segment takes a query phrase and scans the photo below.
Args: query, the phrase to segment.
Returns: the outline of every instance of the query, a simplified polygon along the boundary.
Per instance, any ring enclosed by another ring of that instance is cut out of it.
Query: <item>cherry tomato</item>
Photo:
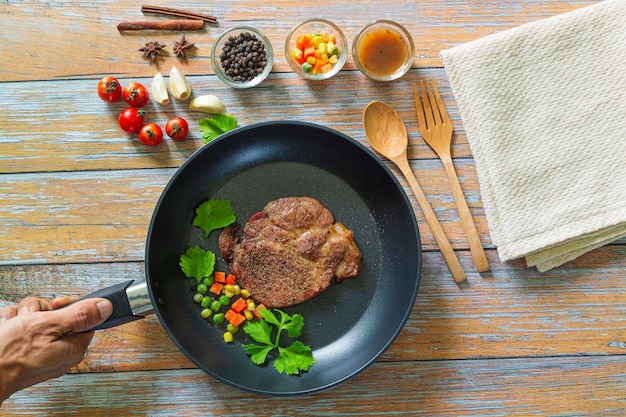
[[[122,88],[119,82],[116,78],[109,76],[103,78],[99,81],[97,90],[98,94],[102,100],[109,102],[114,102],[120,99],[122,95]]]
[[[188,134],[188,124],[185,119],[181,118],[171,118],[167,123],[165,129],[166,132],[169,137],[176,141],[181,141],[185,140]]]
[[[145,124],[141,129],[139,133],[139,138],[142,143],[153,146],[158,144],[162,141],[163,135],[162,129],[158,125],[154,123]]]
[[[145,111],[132,107],[130,107],[121,111],[121,112],[118,118],[118,123],[121,128],[125,131],[129,133],[138,133],[144,124]]]
[[[142,107],[148,102],[149,98],[149,94],[147,88],[141,84],[136,82],[131,82],[123,88],[122,96],[125,102],[130,105],[134,107]]]

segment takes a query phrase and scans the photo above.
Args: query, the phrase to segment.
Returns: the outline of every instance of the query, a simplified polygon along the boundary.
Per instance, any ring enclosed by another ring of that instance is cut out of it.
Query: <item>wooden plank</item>
[[[413,312],[401,335],[384,358],[395,360],[448,359],[506,357],[612,355],[624,355],[626,346],[626,319],[623,314],[623,280],[626,275],[626,266],[623,261],[626,249],[622,244],[601,248],[563,266],[540,275],[533,269],[527,269],[522,261],[503,264],[498,261],[494,253],[489,251],[490,271],[482,274],[469,273],[467,287],[458,290],[450,279],[441,279],[446,270],[439,255],[426,254],[424,261],[424,276]],[[464,265],[471,263],[469,255],[466,251],[461,258]]]
[[[141,144],[136,135],[128,135],[118,127],[117,120],[120,111],[127,106],[122,103],[104,103],[96,94],[98,76],[88,80],[62,80],[41,82],[0,83],[0,134],[0,173],[31,172],[66,170],[101,170],[143,168],[178,167],[196,150],[203,145],[197,121],[209,115],[188,111],[188,103],[172,100],[171,104],[163,107],[151,101],[146,107],[146,119],[164,126],[169,117],[184,116],[190,124],[190,139],[177,144],[167,138],[159,146],[149,147]],[[405,121],[410,139],[409,155],[413,160],[437,157],[419,136],[412,92],[412,83],[426,76],[436,78],[456,129],[452,154],[456,158],[468,158],[472,155],[443,69],[413,70],[398,82],[381,84],[373,91],[371,82],[353,72],[343,73],[312,90],[309,83],[294,74],[275,74],[259,87],[242,91],[236,91],[220,84],[214,76],[194,76],[189,78],[195,95],[214,93],[223,101],[228,112],[237,117],[240,127],[263,121],[287,119],[311,122],[335,129],[367,145],[361,122],[361,113],[370,100],[384,100],[396,108]],[[123,84],[132,80],[151,85],[151,78],[120,79]],[[354,90],[364,92],[355,96]],[[332,102],[332,107],[321,103]]]
[[[145,240],[151,215],[160,193],[174,171],[170,169],[158,170],[39,174],[23,174],[6,176],[0,184],[0,216],[3,226],[0,230],[3,248],[0,262],[9,263],[29,262],[33,263],[94,262],[101,260],[129,259],[142,260],[144,256]]]
[[[626,270],[623,260],[626,255],[626,245],[610,245],[588,254],[562,267],[540,276],[521,262],[505,265],[499,263],[493,251],[488,251],[492,270],[481,275],[472,271],[470,253],[462,252],[460,258],[468,273],[468,284],[459,289],[450,277],[440,252],[424,253],[422,281],[417,299],[407,323],[396,341],[382,357],[381,361],[400,361],[445,360],[477,358],[506,358],[604,355],[622,355],[626,353],[626,319],[623,315],[622,283]],[[12,304],[31,294],[46,298],[69,294],[79,296],[126,280],[143,278],[143,262],[123,263],[0,266],[0,306]],[[78,369],[82,372],[111,372],[133,370],[186,368],[193,367],[169,339],[155,316],[97,333],[86,358]]]
[[[0,190],[0,236],[4,250],[0,254],[0,263],[25,263],[103,262],[126,260],[143,260],[148,227],[155,206],[161,192],[175,171],[174,169],[149,169],[145,170],[63,172],[1,175]],[[434,206],[445,230],[455,248],[466,249],[467,245],[444,170],[438,160],[423,160],[415,171]],[[480,204],[475,170],[469,160],[461,160],[457,165],[480,231],[488,246],[487,226]],[[436,245],[420,211],[416,211],[425,250],[436,250]],[[414,204],[416,204],[403,178],[402,183]]]
[[[158,40],[169,45],[180,38],[180,33],[141,32],[137,33],[118,33],[116,27],[121,20],[144,19],[138,3],[107,0],[93,3],[30,3],[24,8],[21,3],[4,2],[0,4],[0,14],[3,18],[3,29],[0,38],[0,56],[12,65],[0,67],[0,81],[13,81],[83,77],[90,78],[103,72],[124,76],[152,76],[157,69],[169,70],[169,65],[178,64],[191,74],[211,74],[210,51],[214,40],[225,29],[239,25],[252,25],[264,31],[273,45],[276,57],[274,70],[278,72],[290,71],[284,59],[283,44],[289,30],[302,20],[313,16],[326,17],[329,10],[342,9],[340,14],[335,13],[333,19],[343,30],[350,44],[360,28],[368,22],[381,17],[379,0],[371,0],[356,2],[344,1],[339,7],[335,1],[323,0],[309,4],[305,7],[291,8],[251,1],[225,0],[215,5],[201,6],[197,3],[164,1],[158,4],[213,14],[218,18],[219,26],[207,25],[204,33],[191,33],[188,38],[198,45],[187,64],[181,64],[171,54],[152,66],[138,50],[148,40]],[[391,2],[385,4],[385,17],[390,17],[405,25],[413,36],[416,44],[416,67],[442,66],[438,51],[467,41],[529,22],[569,11],[596,2],[588,0],[535,2],[531,0],[520,1],[480,0],[450,3],[431,0],[416,2]],[[354,68],[351,58],[346,68]]]
[[[622,417],[626,412],[623,388],[626,382],[621,356],[580,358],[561,357],[494,360],[433,361],[377,363],[344,384],[319,393],[294,397],[268,397],[237,390],[217,381],[198,370],[167,370],[155,372],[123,372],[111,374],[72,374],[34,386],[16,394],[3,404],[3,415],[12,416],[68,415],[95,416],[117,414],[126,416],[189,415],[241,417],[262,416],[451,416],[516,416],[549,415]]]

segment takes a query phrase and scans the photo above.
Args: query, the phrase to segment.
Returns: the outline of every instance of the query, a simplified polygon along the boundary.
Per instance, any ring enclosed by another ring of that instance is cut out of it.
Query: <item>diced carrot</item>
[[[214,272],[215,282],[220,283],[225,283],[226,274],[222,271],[217,271],[215,273]]]
[[[315,64],[313,69],[313,73],[318,74],[322,71],[322,66],[323,68],[324,64],[322,60],[317,60]]]
[[[220,295],[223,288],[223,284],[216,282],[214,282],[209,289],[210,292],[217,295]]]
[[[268,308],[262,304],[258,304],[253,312],[254,316],[259,319],[261,319],[263,318],[260,312],[260,311]]]
[[[225,313],[225,318],[233,325],[239,327],[246,319],[244,315],[236,312],[231,309]]]
[[[247,302],[244,298],[240,297],[231,305],[231,309],[238,313],[240,313],[247,308]]]
[[[236,279],[236,277],[232,274],[228,274],[228,275],[225,280],[225,283],[228,285],[235,285]]]
[[[305,47],[305,48],[311,45],[312,43],[312,38],[313,38],[311,34],[301,34],[297,36],[296,40],[296,44],[299,44]]]
[[[316,50],[315,45],[311,44],[305,48],[303,56],[305,57],[303,58],[308,58],[309,56],[313,56]]]
[[[330,63],[326,63],[321,69],[322,72],[325,73],[329,72],[331,69],[332,71],[333,65]]]

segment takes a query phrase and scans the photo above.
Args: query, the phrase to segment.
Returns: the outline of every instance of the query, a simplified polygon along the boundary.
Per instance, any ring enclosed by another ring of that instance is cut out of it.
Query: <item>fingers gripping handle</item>
[[[148,314],[152,313],[152,308],[147,289],[147,285],[145,281],[138,281],[130,280],[125,282],[98,290],[84,297],[84,299],[93,298],[104,298],[109,300],[113,305],[113,314],[105,321],[92,329],[96,330],[104,329],[114,327],[139,319],[143,318]]]

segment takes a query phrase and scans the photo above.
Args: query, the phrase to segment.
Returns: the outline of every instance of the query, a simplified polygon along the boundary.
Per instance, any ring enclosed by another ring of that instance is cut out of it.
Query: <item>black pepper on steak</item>
[[[241,239],[236,235],[237,225],[231,225],[222,230],[219,237],[219,247],[223,258],[228,262],[230,272],[237,276],[238,282],[250,292],[255,301],[269,308],[281,308],[301,303],[316,296],[334,284],[358,275],[360,269],[361,253],[354,240],[354,232],[335,220],[331,212],[316,199],[309,197],[286,197],[268,202],[263,210],[252,215],[243,228]]]
[[[254,34],[247,32],[242,32],[235,36],[230,36],[223,46],[220,57],[221,65],[226,75],[232,80],[236,82],[243,82],[250,81],[263,72],[267,64],[267,57],[264,43]]]

